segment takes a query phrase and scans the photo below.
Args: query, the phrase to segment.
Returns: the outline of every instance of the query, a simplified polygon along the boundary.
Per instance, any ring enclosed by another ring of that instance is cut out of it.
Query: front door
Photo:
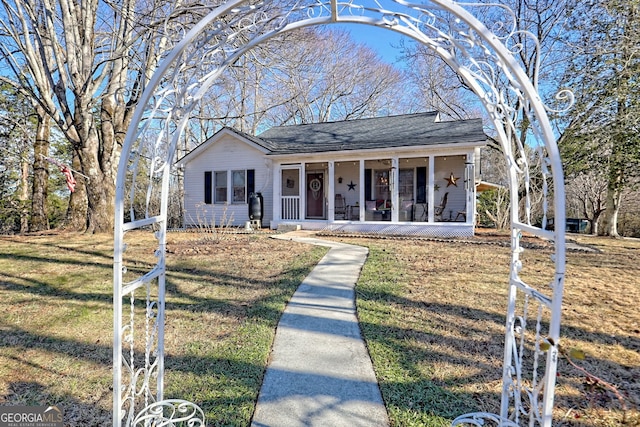
[[[307,173],[306,193],[307,217],[310,218],[324,218],[324,209],[325,205],[324,200],[324,173],[320,172],[314,172],[312,173]]]

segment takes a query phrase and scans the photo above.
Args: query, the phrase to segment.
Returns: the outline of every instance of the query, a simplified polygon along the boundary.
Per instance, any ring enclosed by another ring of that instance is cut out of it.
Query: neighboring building
[[[302,229],[438,236],[472,236],[474,231],[476,184],[475,166],[480,160],[480,149],[487,144],[481,120],[440,121],[437,112],[421,113],[346,121],[276,127],[254,137],[225,127],[179,160],[177,164],[184,169],[184,186],[185,226],[195,226],[203,223],[219,225],[223,218],[239,227],[249,221],[249,198],[252,193],[261,193],[262,225],[275,229],[282,226],[299,225]]]

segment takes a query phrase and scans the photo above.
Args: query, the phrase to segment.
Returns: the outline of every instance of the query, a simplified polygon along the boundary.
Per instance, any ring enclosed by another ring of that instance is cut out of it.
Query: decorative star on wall
[[[461,179],[459,177],[455,177],[453,173],[451,173],[449,177],[444,179],[447,181],[447,187],[450,187],[448,186],[453,185],[457,187],[457,180]]]
[[[435,184],[434,187],[434,191],[438,191],[440,190],[440,186],[437,184]]]
[[[356,184],[351,181],[348,185],[348,191],[354,190],[355,192],[355,188]]]

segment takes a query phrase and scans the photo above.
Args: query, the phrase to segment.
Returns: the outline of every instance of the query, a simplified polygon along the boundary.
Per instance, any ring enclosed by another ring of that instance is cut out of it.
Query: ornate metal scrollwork
[[[166,426],[177,427],[181,426],[188,427],[206,427],[204,414],[201,408],[193,403],[188,401],[177,399],[169,399],[153,403],[142,409],[133,421],[133,427],[161,427]]]
[[[540,342],[546,339],[558,344],[565,261],[564,221],[556,221],[554,232],[546,230],[547,212],[552,206],[556,218],[564,218],[564,180],[554,134],[546,113],[562,107],[547,107],[538,92],[537,71],[530,79],[514,57],[522,37],[535,41],[529,33],[518,30],[514,14],[503,5],[461,3],[450,0],[434,0],[415,3],[402,0],[375,1],[302,0],[291,2],[229,0],[219,5],[189,29],[179,22],[174,33],[181,39],[170,39],[172,22],[167,21],[162,43],[166,55],[145,89],[124,142],[116,185],[116,219],[114,254],[114,426],[123,421],[130,425],[137,406],[161,405],[164,370],[164,258],[167,222],[166,210],[174,152],[194,109],[226,67],[256,45],[280,33],[311,25],[341,22],[374,25],[399,32],[430,48],[446,61],[478,96],[495,130],[508,166],[512,208],[512,257],[506,325],[501,415],[472,414],[458,418],[453,424],[483,425],[484,421],[500,422],[504,426],[516,425],[525,417],[530,425],[551,425],[558,348],[541,351]],[[554,242],[553,268],[555,276],[550,284],[530,285],[520,278],[522,246],[520,242],[523,231]],[[126,271],[123,259],[125,232],[135,229],[147,229],[158,234],[157,263],[137,279],[124,283]],[[531,147],[520,133],[519,121],[526,118],[538,144],[542,193],[543,225],[532,224]],[[135,290],[145,289],[146,331],[143,360],[136,358],[137,347]],[[517,301],[535,302],[539,307],[533,335],[527,330],[529,311],[516,314]],[[482,8],[495,8],[497,12],[491,22],[482,23],[472,14]],[[556,101],[572,101],[568,92],[560,92]],[[547,330],[541,331],[543,311],[549,320]],[[130,317],[122,301],[130,295]],[[546,359],[544,369],[538,364],[543,355]],[[137,208],[140,199],[145,200],[143,208]]]
[[[503,418],[494,414],[477,412],[479,413],[471,413],[455,418],[451,425],[452,427],[459,426],[467,426],[488,427],[492,426],[501,427],[520,427],[517,423]]]

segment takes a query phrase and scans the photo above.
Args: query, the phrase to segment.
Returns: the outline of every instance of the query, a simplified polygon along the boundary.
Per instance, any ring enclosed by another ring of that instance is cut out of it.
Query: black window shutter
[[[256,170],[251,169],[247,170],[247,195],[246,193],[247,200],[247,204],[248,202],[248,198],[250,194],[255,192],[255,171]]]
[[[372,200],[372,169],[365,169],[364,182],[365,200]]]
[[[204,203],[207,204],[211,204],[212,202],[212,172],[207,170],[204,174]]]
[[[426,196],[427,174],[426,176],[427,168],[425,167],[416,167],[417,177],[417,188],[416,203],[427,203]]]

